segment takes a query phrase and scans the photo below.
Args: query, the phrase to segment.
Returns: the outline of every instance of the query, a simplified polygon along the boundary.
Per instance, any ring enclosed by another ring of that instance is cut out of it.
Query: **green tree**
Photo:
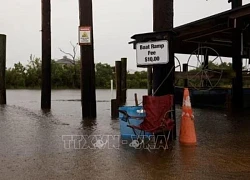
[[[6,69],[6,82],[7,88],[40,88],[41,84],[41,67],[42,63],[40,58],[37,58],[31,55],[27,65],[23,66],[20,62],[15,64],[13,68]],[[51,60],[51,78],[52,88],[80,88],[80,77],[81,65],[80,60],[75,60],[73,65],[62,65],[57,63],[53,60]],[[115,76],[114,67],[113,67],[106,63],[98,63],[95,65],[96,77],[96,88],[110,88],[110,81],[115,80]],[[137,71],[133,74],[129,73],[127,75],[127,88],[147,88],[147,71]]]
[[[27,64],[26,81],[26,87],[34,88],[39,87],[40,87],[41,83],[41,60],[40,58],[36,58],[31,55],[30,58],[28,66]]]
[[[98,63],[95,65],[96,73],[95,71],[96,77],[96,87],[99,88],[110,88],[111,84],[110,81],[113,80],[114,80],[113,72],[113,68],[108,64],[107,63],[103,64],[102,63]]]

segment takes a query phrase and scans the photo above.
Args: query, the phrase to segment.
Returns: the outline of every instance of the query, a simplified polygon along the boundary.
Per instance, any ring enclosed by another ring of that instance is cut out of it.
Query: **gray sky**
[[[93,0],[95,53],[95,62],[100,62],[107,63],[114,65],[115,60],[118,60],[123,57],[128,57],[128,69],[141,70],[136,68],[135,51],[127,42],[131,41],[130,37],[134,34],[152,31],[152,0]],[[0,8],[0,34],[7,34],[7,66],[10,67],[15,63],[20,62],[27,64],[30,54],[41,57],[41,0],[0,0],[1,5]],[[61,48],[66,51],[72,52],[70,42],[77,43],[78,39],[78,27],[79,23],[78,6],[78,0],[52,0],[52,59],[59,59],[64,55],[58,50]],[[230,4],[225,0],[175,0],[174,8],[174,26],[178,26],[192,21],[218,13],[231,8]],[[243,4],[250,3],[250,0],[243,0]],[[187,62],[186,58],[180,61]]]

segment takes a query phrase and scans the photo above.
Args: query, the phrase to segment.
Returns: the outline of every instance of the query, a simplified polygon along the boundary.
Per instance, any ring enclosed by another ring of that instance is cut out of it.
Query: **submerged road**
[[[0,180],[55,179],[65,180],[72,179],[115,179],[119,180],[140,179],[183,179],[188,180],[199,179],[249,179],[250,175],[250,114],[241,114],[234,117],[222,111],[194,109],[195,121],[198,143],[197,147],[184,147],[179,145],[178,140],[172,143],[171,149],[166,151],[156,150],[150,152],[146,150],[137,150],[125,144],[123,145],[115,140],[111,142],[116,148],[107,148],[100,149],[96,148],[88,149],[81,146],[74,146],[73,140],[70,147],[66,146],[62,137],[66,135],[71,135],[77,137],[95,135],[119,135],[119,120],[110,120],[110,104],[109,100],[110,92],[103,90],[97,90],[97,100],[98,116],[96,121],[92,122],[81,122],[81,109],[79,99],[80,95],[80,91],[53,91],[52,96],[52,109],[51,113],[44,113],[40,111],[40,91],[15,90],[11,91],[7,91],[8,102],[8,106],[0,106]],[[136,91],[139,96],[146,93],[146,90],[128,90],[129,103],[133,105],[133,95]],[[180,107],[177,107],[178,131],[181,112]]]

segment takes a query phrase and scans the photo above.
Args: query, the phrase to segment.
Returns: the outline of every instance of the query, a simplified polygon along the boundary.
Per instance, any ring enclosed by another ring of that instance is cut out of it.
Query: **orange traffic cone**
[[[196,133],[195,129],[193,112],[192,111],[190,99],[189,92],[188,88],[184,88],[183,102],[182,109],[182,115],[180,131],[180,136],[179,140],[181,144],[190,145],[196,145]]]

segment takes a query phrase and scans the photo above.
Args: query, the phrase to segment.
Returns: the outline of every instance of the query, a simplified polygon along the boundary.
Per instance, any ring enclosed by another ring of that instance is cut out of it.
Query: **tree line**
[[[41,59],[31,56],[29,61],[27,65],[23,65],[22,63],[18,62],[12,67],[6,69],[6,87],[9,89],[37,89],[41,87],[41,77],[42,73],[41,68]],[[79,60],[75,60],[73,64],[63,65],[58,63],[54,60],[51,60],[51,84],[53,89],[80,89],[80,74],[81,68]],[[107,89],[111,87],[111,80],[113,80],[115,88],[115,76],[114,67],[106,63],[95,63],[96,83],[96,88],[101,89]],[[137,72],[127,74],[127,87],[132,89],[133,88],[147,88],[147,71],[135,71]]]
[[[25,67],[21,62],[14,64],[14,67],[6,69],[6,87],[9,89],[39,89],[41,85],[41,77],[42,73],[41,68],[41,59],[34,57],[31,55],[30,59]],[[51,84],[53,89],[80,89],[80,74],[81,70],[80,61],[78,60],[73,61],[73,63],[68,65],[63,65],[58,63],[54,60],[51,60]],[[95,63],[96,84],[96,88],[101,89],[109,89],[111,86],[111,80],[113,80],[115,88],[115,67],[106,63]],[[127,72],[127,89],[147,89],[147,71],[136,71],[133,73]],[[232,63],[212,64],[212,63],[208,66],[213,69],[221,69],[232,71]],[[217,86],[223,87],[224,86],[231,86],[231,78],[227,79],[221,79]],[[176,84],[178,86],[183,86],[183,81],[178,81],[177,79]],[[197,67],[196,69],[190,71],[200,71],[202,67]]]

